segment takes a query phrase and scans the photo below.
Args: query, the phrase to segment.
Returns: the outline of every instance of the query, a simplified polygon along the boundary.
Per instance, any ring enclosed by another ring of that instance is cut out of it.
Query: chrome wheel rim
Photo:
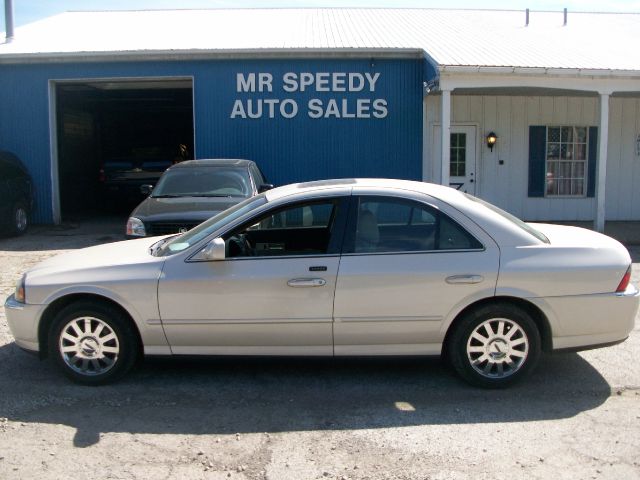
[[[93,376],[103,374],[112,369],[118,359],[119,349],[118,339],[112,328],[106,322],[94,317],[79,317],[68,322],[62,330],[59,341],[59,351],[66,365],[75,372],[87,376]]]
[[[469,337],[466,348],[467,357],[472,368],[484,378],[504,378],[512,375],[518,371],[524,364],[529,351],[529,344],[527,336],[523,328],[513,321],[505,318],[497,318],[484,321],[474,329]]]
[[[27,213],[25,209],[23,208],[18,208],[15,213],[15,224],[18,231],[23,231],[26,229],[27,225]]]

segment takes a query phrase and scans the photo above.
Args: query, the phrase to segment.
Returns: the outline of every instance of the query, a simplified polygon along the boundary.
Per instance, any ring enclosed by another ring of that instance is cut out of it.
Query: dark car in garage
[[[10,152],[0,150],[0,233],[7,235],[18,235],[26,232],[29,222],[29,217],[33,204],[33,186],[31,177],[26,168],[16,155]]]
[[[127,222],[126,231],[127,238],[162,235],[185,232],[216,214],[248,198],[273,187],[266,180],[258,165],[253,161],[241,159],[205,159],[186,161],[176,164],[164,172],[155,186],[148,184],[141,187],[142,192],[149,195],[144,201],[133,210]]]

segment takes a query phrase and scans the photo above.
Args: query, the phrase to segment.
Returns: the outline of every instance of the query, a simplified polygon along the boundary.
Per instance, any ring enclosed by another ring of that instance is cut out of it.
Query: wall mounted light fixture
[[[493,152],[493,148],[497,141],[497,135],[492,131],[487,135],[486,140],[488,148]]]

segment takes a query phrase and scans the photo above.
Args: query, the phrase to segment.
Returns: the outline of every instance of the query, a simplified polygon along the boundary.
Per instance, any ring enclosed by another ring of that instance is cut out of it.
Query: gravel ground
[[[505,391],[486,391],[470,388],[435,359],[317,360],[149,360],[116,385],[94,388],[76,386],[66,381],[50,364],[18,350],[9,334],[3,307],[0,307],[0,479],[98,479],[433,479],[500,478],[523,479],[634,479],[640,477],[640,322],[627,342],[618,346],[577,354],[544,356],[536,373],[527,382]],[[3,304],[22,272],[42,259],[63,251],[121,239],[119,223],[95,222],[54,228],[35,227],[23,238],[0,239],[0,300]],[[640,263],[634,263],[634,282],[640,279]],[[636,262],[640,261],[640,247],[630,248]]]

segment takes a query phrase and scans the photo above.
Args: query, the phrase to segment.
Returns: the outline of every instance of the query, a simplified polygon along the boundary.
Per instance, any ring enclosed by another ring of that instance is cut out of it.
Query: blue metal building
[[[87,155],[86,162],[93,166],[89,169],[65,169],[61,138],[66,135],[82,134],[82,129],[95,129],[96,119],[71,122],[60,111],[60,90],[72,85],[111,91],[135,91],[175,88],[190,91],[193,119],[193,158],[245,158],[255,160],[272,183],[280,184],[317,179],[359,176],[422,179],[422,104],[423,84],[436,72],[420,54],[378,55],[368,52],[364,55],[347,55],[343,58],[325,58],[320,54],[306,60],[289,56],[285,58],[203,59],[175,58],[158,60],[43,62],[0,64],[0,146],[19,155],[30,171],[36,183],[37,207],[33,221],[46,223],[61,221],[60,199],[64,188],[74,188],[80,183],[93,184],[99,167]],[[91,107],[80,108],[86,116],[91,114]],[[127,110],[121,112],[124,120],[134,122],[135,118],[127,119]]]

